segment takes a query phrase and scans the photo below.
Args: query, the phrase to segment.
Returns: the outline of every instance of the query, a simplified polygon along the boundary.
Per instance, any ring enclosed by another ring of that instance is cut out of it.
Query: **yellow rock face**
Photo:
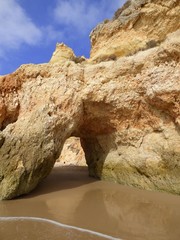
[[[158,45],[163,41],[164,41],[167,35],[179,29],[180,27],[180,23],[179,19],[180,13],[180,5],[179,0],[170,1],[166,0],[167,1],[150,0],[152,1],[144,0],[138,0],[134,1],[127,1],[123,8],[118,10],[115,14],[113,19],[100,24],[92,31],[90,36],[91,38],[92,49],[91,50],[91,60],[94,61],[99,62],[103,60],[107,60],[113,58],[131,55],[139,51],[154,47]]]
[[[50,60],[50,63],[54,63],[63,62],[69,60],[73,60],[75,57],[75,55],[72,49],[64,44],[62,43],[57,43],[56,48],[56,49],[53,54]]]

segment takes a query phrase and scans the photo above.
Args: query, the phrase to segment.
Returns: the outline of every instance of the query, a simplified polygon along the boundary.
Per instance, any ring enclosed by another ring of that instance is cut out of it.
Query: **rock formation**
[[[120,183],[145,189],[165,191],[180,194],[180,32],[179,27],[180,5],[179,0],[135,0],[127,2],[123,7],[116,12],[114,18],[99,25],[91,34],[92,49],[90,59],[79,61],[69,49],[67,54],[62,50],[66,60],[61,59],[59,46],[50,63],[35,65],[24,65],[12,74],[0,77],[0,199],[10,199],[29,192],[36,187],[41,180],[49,174],[64,145],[65,140],[72,136],[80,137],[88,166],[90,175]],[[60,48],[64,48],[64,44]]]
[[[75,137],[69,137],[64,144],[63,149],[62,149],[60,157],[58,158],[56,162],[56,166],[71,166],[69,165],[78,166],[87,166],[85,158],[84,152],[81,146],[80,139]]]
[[[66,62],[68,60],[73,60],[75,57],[75,55],[72,49],[65,45],[66,44],[60,43],[62,44],[57,43],[56,48],[56,50],[53,54],[50,60],[50,63],[62,62]]]

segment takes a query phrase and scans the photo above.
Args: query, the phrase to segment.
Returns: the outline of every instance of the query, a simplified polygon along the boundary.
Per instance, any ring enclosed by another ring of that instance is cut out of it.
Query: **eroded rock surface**
[[[114,59],[118,57],[133,55],[135,53],[141,50],[145,50],[157,46],[166,39],[168,33],[172,33],[180,28],[180,23],[179,19],[180,11],[180,5],[178,0],[172,0],[174,1],[166,0],[163,1],[159,0],[132,0],[126,2],[124,6],[120,9],[115,12],[114,18],[110,21],[106,21],[100,24],[92,31],[90,36],[92,45],[91,56],[92,61],[99,62],[103,60]]]
[[[87,166],[85,157],[84,152],[81,146],[80,139],[75,137],[70,137],[70,138],[65,141],[67,142],[65,142],[62,150],[61,153],[60,157],[58,158],[56,162],[56,166],[71,166],[69,165],[78,166]]]
[[[55,61],[51,59],[50,63],[35,65],[23,65],[16,72],[0,78],[0,199],[9,199],[29,192],[36,187],[41,180],[48,175],[60,153],[66,139],[72,136],[80,137],[89,169],[90,175],[103,179],[151,190],[160,190],[180,194],[180,41],[179,18],[180,4],[178,0],[154,1],[155,0],[128,1],[123,8],[117,11],[113,20],[100,25],[91,35],[92,43],[91,60],[77,61],[70,49],[65,61],[59,60],[59,53],[55,54]],[[151,44],[150,48],[146,47],[149,41],[154,41],[159,44]],[[120,49],[124,49],[122,55]]]

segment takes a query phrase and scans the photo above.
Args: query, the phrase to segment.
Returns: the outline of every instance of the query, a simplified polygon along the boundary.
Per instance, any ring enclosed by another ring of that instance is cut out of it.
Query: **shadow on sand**
[[[84,185],[98,181],[98,179],[93,178],[89,176],[88,169],[88,167],[84,166],[75,166],[72,165],[68,166],[55,166],[52,170],[50,175],[39,184],[35,190],[34,190],[29,194],[22,197],[17,198],[19,199],[23,198],[30,198],[59,191],[69,189],[76,188],[81,186]]]

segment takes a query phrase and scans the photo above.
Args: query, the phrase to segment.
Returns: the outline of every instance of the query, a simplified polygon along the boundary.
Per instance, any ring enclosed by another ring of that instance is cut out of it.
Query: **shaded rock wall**
[[[145,189],[166,191],[180,194],[180,61],[180,34],[178,17],[180,6],[179,1],[163,1],[163,6],[161,1],[135,1],[127,2],[123,8],[117,11],[113,20],[98,26],[91,35],[92,43],[91,59],[79,61],[69,49],[65,60],[60,57],[61,48],[66,49],[65,45],[59,45],[54,60],[47,64],[31,65],[23,65],[16,72],[0,78],[0,199],[9,199],[27,193],[36,187],[41,180],[48,175],[60,153],[66,139],[72,136],[80,137],[89,169],[90,175],[100,178]],[[159,43],[143,48],[147,43],[153,40]],[[138,10],[136,23],[131,8]],[[139,39],[143,46],[134,44],[134,39]],[[133,47],[129,52],[124,45],[128,41],[128,46]],[[124,48],[124,54],[119,54],[120,48]],[[124,25],[121,20],[124,15],[126,20]],[[162,28],[158,25],[162,23]],[[109,51],[110,46],[113,50]]]

